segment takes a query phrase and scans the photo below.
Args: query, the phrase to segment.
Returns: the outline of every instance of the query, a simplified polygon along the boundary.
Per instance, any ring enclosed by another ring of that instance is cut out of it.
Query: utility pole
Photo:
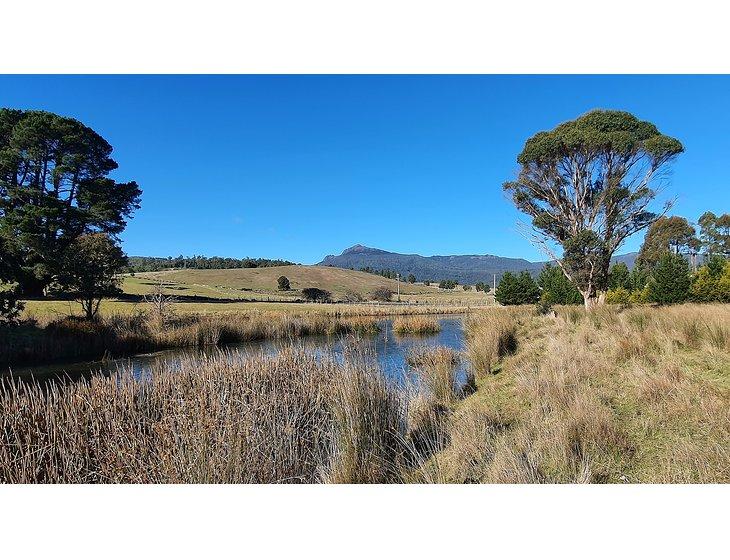
[[[401,301],[400,296],[400,275],[401,274],[397,273],[397,301],[399,302]]]
[[[493,276],[493,293],[496,293],[496,272]]]

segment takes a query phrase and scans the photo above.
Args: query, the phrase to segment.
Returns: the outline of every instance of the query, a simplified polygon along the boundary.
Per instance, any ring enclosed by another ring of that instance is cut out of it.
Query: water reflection
[[[12,370],[12,375],[23,380],[43,380],[58,379],[69,381],[90,378],[97,375],[113,375],[123,369],[131,369],[137,378],[146,378],[154,367],[164,365],[173,366],[186,359],[195,359],[204,356],[233,356],[262,354],[274,355],[293,344],[319,355],[332,355],[337,359],[342,359],[349,346],[353,344],[366,355],[374,356],[385,375],[394,380],[403,380],[411,370],[405,361],[413,348],[444,346],[459,351],[463,350],[464,341],[461,318],[452,316],[439,318],[441,329],[438,334],[421,336],[394,336],[391,319],[380,321],[381,331],[378,335],[362,337],[354,341],[337,337],[311,336],[291,341],[279,341],[265,340],[198,349],[182,348],[102,362],[87,362],[30,367]],[[458,365],[457,376],[461,381],[466,376],[465,364]]]

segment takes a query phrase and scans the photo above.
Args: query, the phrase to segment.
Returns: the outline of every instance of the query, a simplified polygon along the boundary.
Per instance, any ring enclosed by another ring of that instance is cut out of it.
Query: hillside
[[[124,291],[129,294],[147,294],[162,281],[165,292],[183,297],[200,297],[220,299],[266,299],[294,300],[301,297],[300,291],[304,288],[315,287],[330,291],[336,299],[342,298],[350,291],[366,296],[376,288],[385,286],[396,292],[398,282],[368,273],[332,267],[294,265],[288,266],[259,268],[208,270],[187,269],[140,273],[125,278]],[[416,284],[412,285],[401,282],[400,287],[402,295],[432,296],[441,293],[437,288]],[[288,292],[280,292],[277,288],[277,279],[282,275],[289,278],[292,290]]]
[[[519,272],[525,270],[537,275],[546,262],[532,262],[524,259],[503,257],[488,254],[482,255],[423,256],[415,254],[401,254],[356,244],[339,255],[328,255],[319,265],[353,269],[357,270],[367,267],[377,270],[393,270],[403,275],[414,274],[418,280],[431,280],[454,279],[461,283],[473,284],[481,281],[491,284],[494,274],[498,281],[505,272]],[[632,268],[636,252],[614,257],[614,262],[624,262]]]

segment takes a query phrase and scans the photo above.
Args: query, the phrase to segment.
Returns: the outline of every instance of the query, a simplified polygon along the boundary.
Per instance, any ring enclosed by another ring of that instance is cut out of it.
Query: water
[[[44,380],[57,379],[70,382],[100,375],[106,376],[114,375],[121,370],[131,370],[137,378],[145,378],[156,365],[174,364],[186,359],[220,355],[224,356],[276,354],[284,347],[294,345],[319,355],[333,355],[335,359],[342,359],[346,341],[340,337],[308,336],[292,341],[275,341],[269,340],[232,344],[219,347],[208,347],[200,349],[179,348],[107,361],[56,364],[12,369],[12,376],[25,380]],[[448,316],[439,318],[441,329],[438,334],[409,336],[394,335],[391,320],[380,320],[381,332],[376,335],[362,337],[355,342],[366,355],[375,357],[383,373],[391,379],[402,380],[411,372],[406,360],[411,350],[417,348],[443,346],[459,351],[463,349],[464,341],[461,317]],[[466,366],[463,359],[457,368],[457,381],[464,381],[466,374]],[[353,343],[349,338],[348,345]]]

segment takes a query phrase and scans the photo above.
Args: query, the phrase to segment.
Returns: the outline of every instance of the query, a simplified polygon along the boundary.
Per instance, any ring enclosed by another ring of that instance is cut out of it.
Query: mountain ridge
[[[445,279],[453,279],[463,284],[473,284],[477,282],[491,282],[495,274],[498,281],[505,272],[519,272],[526,270],[536,276],[548,261],[533,262],[522,258],[503,257],[491,254],[477,255],[442,255],[424,256],[416,254],[407,254],[392,252],[359,244],[345,249],[340,255],[327,255],[318,265],[360,270],[368,267],[374,270],[392,270],[404,276],[412,274],[420,281],[426,280],[437,281]],[[628,253],[615,256],[612,262],[623,262],[632,269],[637,253]]]

